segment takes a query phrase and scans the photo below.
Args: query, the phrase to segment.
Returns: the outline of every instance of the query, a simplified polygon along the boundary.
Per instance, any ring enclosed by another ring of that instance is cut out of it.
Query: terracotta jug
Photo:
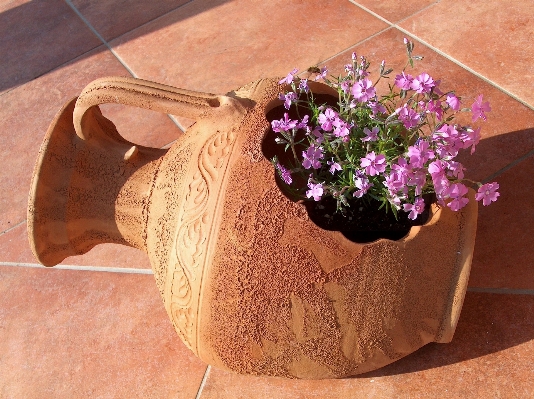
[[[28,211],[29,238],[36,258],[49,267],[72,255],[84,254],[99,243],[112,242],[139,248],[148,254],[163,302],[174,327],[186,345],[204,361],[217,367],[243,373],[303,378],[339,378],[371,371],[408,355],[429,342],[449,343],[455,330],[466,289],[476,233],[477,206],[471,191],[471,202],[458,213],[433,205],[428,223],[411,229],[407,236],[397,241],[383,239],[367,244],[352,243],[339,232],[322,230],[309,220],[304,205],[291,201],[278,189],[276,173],[267,155],[277,150],[263,140],[270,128],[265,114],[282,104],[277,98],[281,88],[275,79],[261,80],[223,96],[196,93],[131,78],[105,78],[89,84],[78,97],[65,105],[55,117],[42,144],[33,178]],[[110,121],[102,116],[98,104],[120,103],[195,119],[196,123],[167,150],[144,147],[124,140]],[[328,94],[329,88],[315,83],[311,90]]]

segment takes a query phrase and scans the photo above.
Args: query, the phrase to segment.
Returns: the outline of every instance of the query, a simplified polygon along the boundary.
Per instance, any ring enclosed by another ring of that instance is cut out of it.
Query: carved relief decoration
[[[197,165],[198,169],[194,174],[185,197],[175,239],[175,249],[172,257],[175,261],[174,267],[169,270],[172,274],[170,311],[174,326],[186,344],[190,349],[195,350],[196,342],[196,337],[194,333],[202,274],[209,237],[209,231],[216,208],[218,194],[235,139],[235,131],[228,132],[218,132],[208,140],[200,152]]]

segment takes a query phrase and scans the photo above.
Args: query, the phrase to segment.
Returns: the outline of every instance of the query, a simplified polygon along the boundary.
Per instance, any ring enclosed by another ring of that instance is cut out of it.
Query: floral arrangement
[[[358,58],[353,52],[352,63],[345,65],[345,76],[329,77],[327,68],[310,68],[310,72],[338,93],[337,104],[319,103],[310,89],[308,79],[298,78],[296,69],[279,82],[284,85],[290,85],[291,89],[280,96],[286,110],[296,107],[298,118],[292,120],[286,112],[283,119],[271,121],[272,130],[276,133],[276,142],[284,146],[289,155],[283,165],[276,156],[272,161],[287,189],[302,200],[319,201],[327,195],[337,199],[337,209],[342,212],[352,198],[375,199],[397,216],[398,209],[408,212],[409,219],[415,220],[425,209],[423,195],[434,193],[438,204],[457,211],[468,203],[466,184],[479,186],[475,199],[486,205],[497,200],[499,184],[495,182],[482,184],[464,178],[465,167],[455,159],[460,150],[470,149],[472,155],[480,139],[480,128],[455,124],[454,119],[458,112],[471,112],[473,123],[479,119],[486,121],[486,113],[491,110],[489,103],[483,101],[483,95],[478,96],[470,108],[461,108],[461,99],[452,91],[442,93],[439,82],[426,73],[413,77],[404,70],[422,57],[412,55],[414,43],[404,39],[409,61],[389,86],[389,93],[379,98],[375,86],[381,79],[388,78],[393,69],[387,69],[383,60],[380,66],[378,78],[374,84],[370,79],[369,64],[364,56]]]

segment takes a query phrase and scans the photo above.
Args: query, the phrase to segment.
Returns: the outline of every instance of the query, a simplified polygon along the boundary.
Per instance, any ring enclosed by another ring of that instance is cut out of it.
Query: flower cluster
[[[478,96],[470,108],[462,108],[462,100],[453,92],[442,92],[439,82],[426,73],[413,76],[406,72],[406,67],[395,77],[388,94],[378,97],[376,84],[392,72],[382,60],[377,81],[370,80],[369,63],[364,56],[358,58],[353,52],[351,63],[345,66],[345,75],[327,78],[328,68],[315,69],[315,80],[321,80],[337,94],[329,99],[314,94],[309,79],[299,78],[296,69],[279,82],[292,88],[279,96],[286,110],[283,118],[271,122],[272,130],[277,134],[276,141],[293,154],[282,160],[275,156],[273,162],[287,188],[303,199],[319,201],[327,194],[337,199],[339,210],[348,205],[348,200],[352,197],[379,200],[396,214],[399,209],[408,212],[409,219],[414,219],[425,210],[423,194],[435,193],[438,204],[457,211],[468,203],[468,185],[479,186],[475,199],[486,205],[497,200],[499,184],[495,182],[483,184],[466,179],[464,166],[455,159],[461,150],[469,149],[472,155],[481,138],[480,128],[456,125],[453,121],[457,112],[471,112],[473,123],[479,119],[486,120],[486,113],[491,110],[488,102],[484,102],[482,95]],[[413,43],[405,39],[409,64],[422,57],[412,55]]]

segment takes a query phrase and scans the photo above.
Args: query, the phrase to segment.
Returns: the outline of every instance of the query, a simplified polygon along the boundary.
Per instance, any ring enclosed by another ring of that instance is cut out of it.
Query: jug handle
[[[73,123],[77,135],[84,140],[88,139],[82,129],[82,120],[87,111],[92,107],[107,103],[115,103],[139,107],[196,120],[199,116],[207,111],[220,105],[222,96],[206,93],[195,92],[140,79],[127,77],[108,77],[95,80],[85,87],[78,98],[73,114]]]

